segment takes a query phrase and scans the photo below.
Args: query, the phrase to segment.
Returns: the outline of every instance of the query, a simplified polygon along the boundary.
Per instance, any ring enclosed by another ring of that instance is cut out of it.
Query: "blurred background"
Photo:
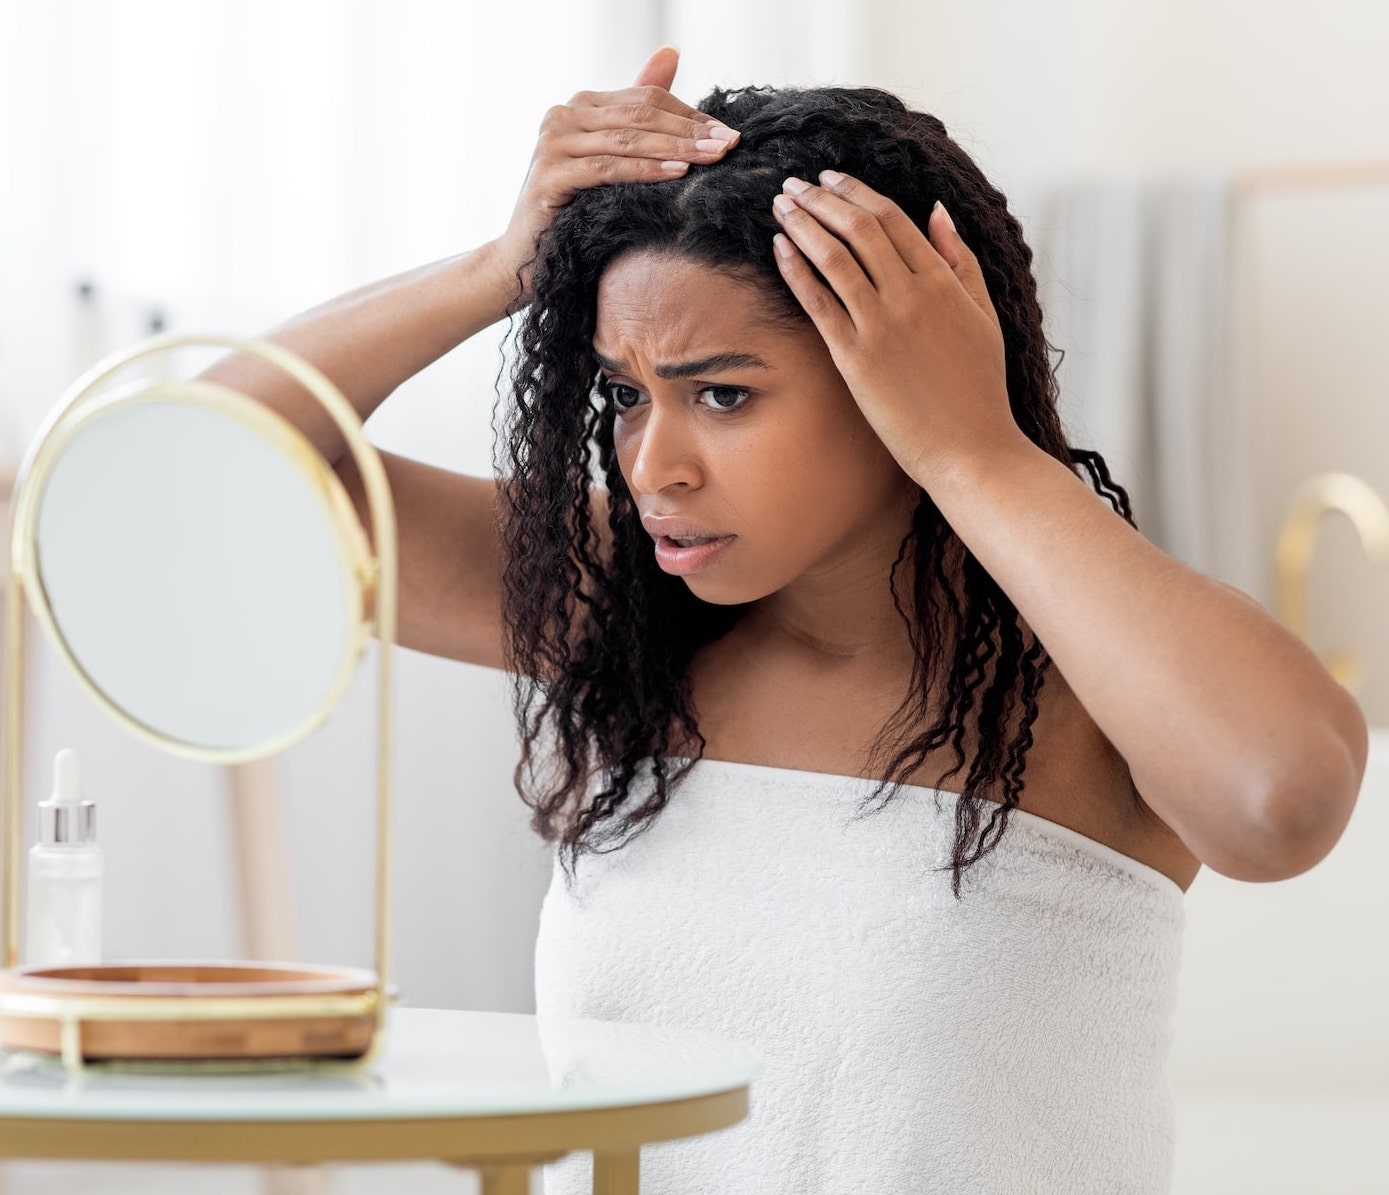
[[[1389,296],[1389,72],[1389,9],[1379,0],[854,0],[511,0],[506,6],[443,0],[0,0],[0,477],[13,467],[46,412],[83,367],[155,330],[254,334],[346,289],[476,246],[504,228],[545,110],[580,89],[621,88],[661,42],[683,50],[675,92],[694,104],[711,84],[842,82],[883,86],[939,118],[1006,196],[1029,236],[1052,343],[1063,350],[1064,410],[1072,442],[1100,449],[1134,496],[1140,528],[1169,553],[1277,608],[1274,551],[1296,487],[1328,470],[1353,474],[1389,497]],[[1378,865],[1389,845],[1389,770],[1378,735],[1360,802],[1342,844],[1314,871],[1276,885],[1239,884],[1204,869],[1192,886],[1171,1079],[1178,1109],[1177,1192],[1389,1192],[1389,1166],[1377,1149],[1389,1116],[1389,896]],[[398,649],[396,974],[408,1005],[532,1012],[532,942],[551,863],[511,785],[517,746],[504,674]],[[249,949],[232,860],[226,777],[218,769],[161,755],[127,737],[85,698],[31,622],[24,768],[26,801],[47,795],[54,752],[76,748],[107,851],[107,948],[112,957],[234,956]],[[274,762],[289,893],[280,929],[300,959],[370,963],[373,670],[368,666],[328,725]],[[502,324],[409,381],[366,425],[375,445],[467,473],[489,473]],[[1372,727],[1389,726],[1389,569],[1369,560],[1350,519],[1334,512],[1323,523],[1307,584],[1308,638],[1321,654],[1349,648],[1362,662],[1358,693]],[[3,1192],[254,1191],[268,1180],[250,1169],[14,1163],[0,1167]],[[339,1168],[294,1180],[341,1192],[475,1190],[471,1175],[423,1166]]]

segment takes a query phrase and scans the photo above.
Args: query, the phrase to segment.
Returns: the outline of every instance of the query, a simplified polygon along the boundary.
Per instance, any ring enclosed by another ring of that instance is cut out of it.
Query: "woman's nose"
[[[681,411],[661,408],[653,402],[637,435],[629,483],[640,492],[653,494],[677,484],[697,487],[702,484],[703,472],[688,422]]]

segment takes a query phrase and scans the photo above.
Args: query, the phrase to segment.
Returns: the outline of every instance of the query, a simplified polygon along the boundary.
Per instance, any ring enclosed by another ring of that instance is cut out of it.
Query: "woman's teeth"
[[[686,539],[676,538],[672,541],[683,547],[689,547],[710,542],[720,537],[706,537],[704,538],[690,538]]]

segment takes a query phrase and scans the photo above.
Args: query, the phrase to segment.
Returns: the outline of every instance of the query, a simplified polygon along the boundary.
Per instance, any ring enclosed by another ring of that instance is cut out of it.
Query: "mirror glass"
[[[70,427],[55,432],[56,456],[38,492],[34,526],[35,603],[81,676],[122,715],[164,739],[195,749],[262,754],[304,734],[322,719],[349,677],[366,639],[359,571],[366,539],[336,474],[293,427],[246,397],[224,390],[222,402],[188,401],[198,388],[189,383],[181,397],[175,385],[93,405]]]

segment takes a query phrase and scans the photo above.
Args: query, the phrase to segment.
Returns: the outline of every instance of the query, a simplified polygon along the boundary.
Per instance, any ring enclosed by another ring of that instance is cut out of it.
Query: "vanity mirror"
[[[60,399],[31,443],[17,477],[10,520],[0,817],[5,863],[0,1045],[57,1053],[73,1067],[91,1059],[361,1058],[378,1040],[387,1001],[389,858],[390,660],[395,634],[396,552],[394,514],[384,470],[351,405],[321,372],[273,342],[160,335],[98,364]],[[131,961],[70,968],[19,966],[24,603],[89,695],[129,732],[171,753],[212,763],[243,763],[285,750],[321,724],[346,691],[373,630],[378,639],[376,970],[223,961],[176,964]],[[341,432],[365,483],[370,538],[338,476],[306,438],[282,417],[243,393],[205,380],[114,382],[132,366],[189,346],[234,348],[286,370],[322,404]]]

